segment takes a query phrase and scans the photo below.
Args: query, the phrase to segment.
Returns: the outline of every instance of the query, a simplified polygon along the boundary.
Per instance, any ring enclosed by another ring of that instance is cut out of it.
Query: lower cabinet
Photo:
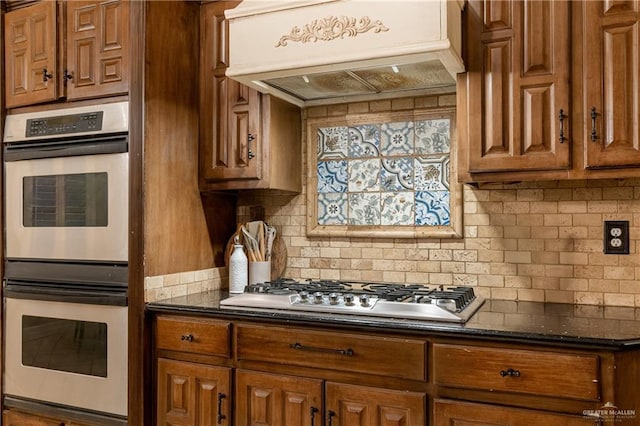
[[[39,415],[26,413],[13,409],[8,410],[4,410],[2,416],[2,420],[1,424],[4,426],[90,426],[89,424],[81,423],[74,421],[64,420],[45,417]]]
[[[284,426],[288,425],[311,426],[324,424],[334,426],[374,426],[381,425],[424,426],[426,418],[426,393],[390,390],[371,387],[324,381],[320,379],[313,379],[252,371],[236,370],[236,425]],[[323,390],[325,403],[324,408],[322,402]]]
[[[472,403],[449,400],[434,400],[434,426],[468,425],[497,426],[503,426],[507,425],[518,426],[540,425],[549,426],[583,426],[599,424],[598,420],[584,417],[548,413],[540,411],[494,406],[487,404]]]
[[[157,425],[196,425],[201,426],[230,425],[231,369],[227,368],[174,360],[159,358],[157,362]]]

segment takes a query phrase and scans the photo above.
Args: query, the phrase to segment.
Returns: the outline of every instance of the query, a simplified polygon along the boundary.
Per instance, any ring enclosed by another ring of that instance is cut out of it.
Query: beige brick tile
[[[602,188],[592,188],[582,187],[580,188],[574,188],[572,194],[573,200],[602,200]]]
[[[478,285],[488,287],[504,287],[504,276],[488,275],[480,275],[478,278]]]
[[[585,279],[571,278],[560,278],[560,289],[562,290],[581,291],[585,291],[589,289],[589,281]]]
[[[566,227],[561,225],[558,229],[559,234],[559,238],[564,239],[583,239],[588,237],[588,228],[579,226],[570,226]]]
[[[589,258],[588,254],[584,253],[573,253],[563,252],[559,254],[559,263],[562,264],[585,265],[589,263]]]
[[[501,226],[477,226],[478,234],[478,240],[481,238],[502,238],[504,235],[504,228]],[[466,240],[467,246],[471,240]]]
[[[517,300],[523,301],[538,302],[544,302],[544,290],[526,289],[517,289]]]
[[[310,107],[304,110],[307,117],[312,118],[317,118],[326,117],[327,115],[327,107],[325,106],[318,106],[314,107]]]
[[[441,268],[442,272],[457,273],[461,273],[465,272],[465,266],[463,262],[441,262]]]
[[[438,106],[438,100],[437,96],[427,96],[423,97],[419,97],[415,99],[415,107],[419,109],[424,108],[430,108]]]
[[[429,250],[421,249],[410,249],[406,250],[406,258],[410,260],[418,261],[422,261],[430,259],[429,258]]]
[[[337,269],[320,269],[320,279],[331,280],[337,280],[341,278],[341,271]]]
[[[492,238],[491,241],[490,249],[497,251],[505,251],[509,250],[513,251],[517,250],[518,240],[514,238],[509,239],[501,238]]]
[[[557,239],[559,232],[558,227],[554,226],[548,227],[550,226],[531,226],[531,234],[537,238],[546,239]]]
[[[504,282],[505,288],[515,288],[526,289],[531,288],[531,278],[524,276],[506,276]]]
[[[504,258],[504,252],[497,250],[480,250],[478,253],[478,262],[502,262]]]
[[[576,265],[573,267],[574,273],[573,275],[577,278],[602,279],[604,276],[604,269],[602,266],[588,265]]]
[[[383,249],[381,248],[363,248],[362,251],[362,257],[366,259],[382,259],[383,257]]]
[[[545,301],[552,303],[574,303],[574,292],[568,291],[560,291],[550,290],[545,292]]]
[[[518,274],[518,265],[511,263],[490,263],[490,274],[503,276],[514,275]]]
[[[533,236],[531,232],[531,227],[525,226],[504,226],[504,238],[530,238]]]
[[[394,111],[406,110],[413,109],[414,107],[414,102],[413,98],[400,98],[396,99],[393,99],[391,103],[391,109]]]
[[[531,189],[522,189],[516,190],[516,199],[519,201],[532,201],[536,202],[544,200],[544,190],[539,188],[535,188]]]
[[[551,277],[572,277],[574,274],[574,267],[570,265],[544,265],[544,275]]]
[[[470,263],[466,263],[465,267],[466,273],[471,274],[489,274],[491,269],[491,264],[489,263],[477,262],[468,262]]]
[[[577,213],[572,215],[572,221],[574,226],[593,226],[602,227],[602,214]]]
[[[616,203],[611,203],[613,202],[606,200],[608,201],[587,201],[587,211],[590,213],[617,213],[617,207]]]
[[[369,103],[371,113],[372,112],[383,112],[391,110],[391,100],[381,100],[377,101],[373,101]]]
[[[420,272],[440,272],[441,270],[441,262],[428,261],[426,262],[418,262],[417,265],[417,271]]]
[[[545,240],[541,239],[517,239],[517,250],[522,251],[540,252],[544,251],[545,244]],[[532,233],[532,236],[536,237],[536,235]]]
[[[453,274],[453,285],[460,286],[474,286],[474,287],[478,285],[478,278],[476,275],[466,274]]]
[[[340,271],[340,279],[343,280],[357,280],[359,281],[363,279],[362,276],[362,271],[353,269],[347,269],[349,270],[344,270]]]
[[[555,189],[552,188],[544,190],[544,201],[569,201],[573,199],[572,190],[570,189]]]
[[[477,261],[478,254],[476,250],[452,250],[452,260],[459,262],[473,262]]]
[[[392,248],[388,249],[383,249],[383,258],[386,259],[406,259],[406,255],[404,250],[396,248]]]
[[[562,214],[563,213],[586,213],[587,209],[587,201],[559,201],[558,206],[558,212]]]
[[[369,112],[369,106],[368,102],[361,102],[357,103],[351,103],[347,104],[347,113],[350,114],[358,114],[365,113]]]
[[[401,283],[405,282],[405,272],[400,272],[386,270],[382,272],[382,280],[388,282],[397,283]]]
[[[517,300],[518,290],[513,288],[492,288],[490,293],[492,299],[513,300]]]
[[[560,278],[556,277],[532,277],[532,288],[536,289],[551,290],[558,290],[560,287]]]
[[[530,208],[530,213],[545,214],[554,214],[558,212],[558,202],[543,201],[539,202],[531,203]]]
[[[616,267],[612,266],[604,266],[604,278],[609,279],[626,280],[633,279],[635,275],[635,269],[632,267],[624,267],[620,266]]]
[[[604,302],[604,294],[596,292],[575,292],[574,299],[574,303],[580,304],[595,305],[602,305]]]
[[[542,226],[544,219],[542,215],[538,214],[518,214],[516,220],[516,225],[521,226]]]
[[[450,250],[429,250],[429,259],[433,261],[448,261],[452,260],[452,251]]]
[[[417,283],[421,284],[430,283],[429,275],[431,275],[427,272],[407,272],[405,275],[406,279],[408,283]]]
[[[604,293],[604,301],[605,305],[618,306],[635,306],[635,299],[634,295],[630,294]]]
[[[471,215],[467,214],[464,214],[464,223],[467,225],[489,225],[491,220],[489,214],[475,214]]]
[[[351,269],[364,270],[369,270],[373,269],[373,260],[369,259],[351,259]]]
[[[572,226],[572,215],[567,213],[563,214],[544,214],[544,226]]]
[[[609,292],[607,293],[619,292],[619,283],[617,280],[599,279],[588,279],[588,290],[594,292]]]
[[[544,275],[545,267],[544,265],[532,264],[517,264],[517,274],[519,275],[535,277],[539,277]]]
[[[520,252],[508,251],[504,253],[504,258],[505,262],[516,263],[531,263],[531,252]]]
[[[541,265],[546,264],[558,264],[559,260],[559,255],[557,252],[541,251],[532,252],[532,263]]]
[[[395,261],[394,264],[393,270],[396,271],[410,272],[415,271],[417,266],[415,262],[411,261]]]
[[[512,226],[516,224],[517,218],[516,214],[492,214],[490,220],[490,224],[493,226]]]
[[[430,273],[430,283],[432,284],[443,285],[451,285],[453,282],[453,274],[449,273]]]

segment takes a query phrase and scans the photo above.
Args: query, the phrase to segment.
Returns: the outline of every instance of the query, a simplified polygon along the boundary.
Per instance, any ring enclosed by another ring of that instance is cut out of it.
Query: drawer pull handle
[[[185,335],[182,335],[181,338],[182,341],[192,342],[194,339],[193,335],[189,334]]]
[[[521,375],[520,371],[512,369],[513,368],[509,368],[506,370],[501,370],[500,372],[500,376],[503,377],[518,377]]]
[[[332,426],[333,422],[333,417],[335,417],[337,413],[332,410],[328,410],[328,426]]]
[[[559,141],[561,144],[564,143],[565,138],[564,133],[564,119],[568,117],[565,115],[563,109],[560,109],[559,115],[558,115],[560,127],[559,134]]]
[[[596,142],[598,138],[597,136],[596,125],[597,111],[595,106],[594,105],[591,109],[592,130],[591,131],[591,140],[592,142]]]
[[[354,352],[352,348],[342,349],[336,349],[324,348],[320,347],[306,346],[296,342],[297,343],[290,344],[289,347],[296,350],[303,350],[319,352],[328,353],[335,353],[346,356],[354,356]]]
[[[313,405],[310,409],[311,425],[312,426],[314,426],[315,416],[315,414],[319,412],[319,410],[317,407],[313,407]]]
[[[225,417],[227,416],[222,413],[222,400],[226,398],[226,394],[222,393],[218,393],[218,405],[217,424],[222,424],[222,421],[227,418]]]

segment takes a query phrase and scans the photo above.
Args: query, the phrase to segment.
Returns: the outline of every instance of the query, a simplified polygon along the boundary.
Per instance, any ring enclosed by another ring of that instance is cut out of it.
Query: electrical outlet
[[[629,254],[629,221],[604,221],[604,240],[603,242],[605,254]]]

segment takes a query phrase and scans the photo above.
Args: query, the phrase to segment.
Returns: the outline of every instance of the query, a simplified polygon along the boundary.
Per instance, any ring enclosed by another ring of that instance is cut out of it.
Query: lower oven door
[[[127,307],[6,297],[5,302],[5,345],[4,394],[121,416],[127,416]]]

